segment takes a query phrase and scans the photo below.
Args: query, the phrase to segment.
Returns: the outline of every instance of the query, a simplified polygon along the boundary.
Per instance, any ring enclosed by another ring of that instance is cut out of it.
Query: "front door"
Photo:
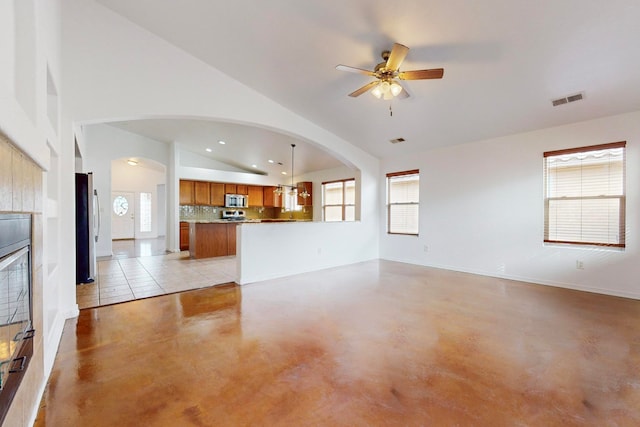
[[[135,226],[134,193],[130,192],[113,192],[112,195],[111,212],[112,238],[113,240],[122,239],[135,239]]]

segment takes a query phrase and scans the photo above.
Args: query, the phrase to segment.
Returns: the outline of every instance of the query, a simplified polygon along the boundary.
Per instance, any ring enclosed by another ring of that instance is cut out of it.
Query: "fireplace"
[[[31,214],[0,214],[0,425],[3,420],[29,363],[33,351],[32,306],[31,254]]]

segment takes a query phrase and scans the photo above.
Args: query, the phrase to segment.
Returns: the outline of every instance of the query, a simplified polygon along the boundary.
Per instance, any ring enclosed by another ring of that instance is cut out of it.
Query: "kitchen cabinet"
[[[189,247],[190,257],[195,259],[224,256],[235,255],[236,249],[236,223],[231,223],[218,222],[214,223],[189,223]]]
[[[189,250],[189,223],[185,222],[180,222],[180,251]]]
[[[235,184],[225,184],[225,194],[238,194],[237,191],[237,185]]]
[[[277,187],[273,186],[264,186],[263,189],[263,206],[266,207],[278,207],[276,208],[282,207],[282,196],[280,193],[279,195],[274,193]]]
[[[211,182],[210,185],[210,204],[213,206],[224,207],[225,203],[225,184],[221,183]]]
[[[194,182],[189,180],[180,180],[179,191],[179,205],[192,205],[195,203]]]
[[[209,182],[195,181],[194,184],[194,199],[195,205],[210,205],[210,187]]]
[[[236,230],[237,224],[233,223],[229,223],[231,224],[227,224],[227,255],[231,256],[236,254]]]
[[[237,194],[246,195],[248,195],[248,186],[246,185],[237,184]]]
[[[251,207],[263,207],[263,199],[264,195],[262,186],[248,186],[248,205]]]
[[[297,203],[300,206],[313,206],[312,200],[313,182],[298,182],[297,185],[298,190]],[[307,198],[300,197],[300,193],[305,189],[309,195]]]

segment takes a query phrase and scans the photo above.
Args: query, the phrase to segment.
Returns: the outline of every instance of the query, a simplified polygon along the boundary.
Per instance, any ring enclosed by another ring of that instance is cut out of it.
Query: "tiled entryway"
[[[189,259],[188,251],[163,255],[133,257],[135,258],[113,258],[98,261],[98,272],[96,281],[91,284],[83,284],[76,287],[77,302],[80,309],[106,305],[165,294],[194,289],[235,281],[236,271],[236,257],[209,258],[198,260]]]

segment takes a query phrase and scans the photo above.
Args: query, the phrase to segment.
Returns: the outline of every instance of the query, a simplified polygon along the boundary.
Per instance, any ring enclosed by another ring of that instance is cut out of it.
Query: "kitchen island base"
[[[224,256],[236,255],[236,223],[220,222],[191,222],[189,225],[189,247],[190,257],[195,259]]]

